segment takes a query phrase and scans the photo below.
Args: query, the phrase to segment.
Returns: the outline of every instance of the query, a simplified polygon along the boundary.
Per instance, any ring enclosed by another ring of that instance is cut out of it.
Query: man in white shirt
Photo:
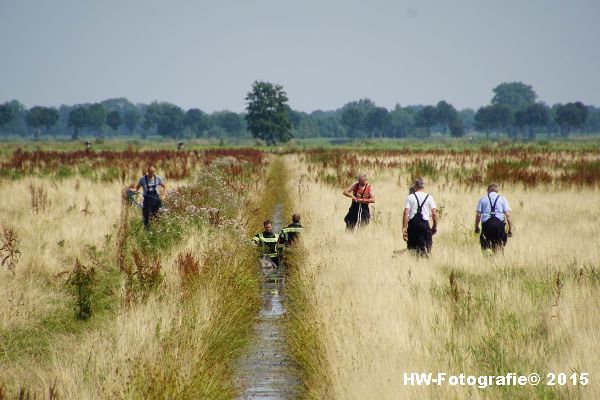
[[[507,238],[513,236],[513,225],[510,206],[506,198],[498,194],[499,186],[493,182],[487,189],[487,195],[481,197],[477,205],[475,223],[475,233],[480,233],[480,244],[483,251],[490,249],[495,252],[499,249],[503,249],[507,242]],[[505,227],[507,221],[509,228],[507,233]],[[481,230],[479,225],[481,221]]]
[[[403,218],[403,237],[407,244],[408,250],[415,250],[419,256],[427,256],[431,252],[432,244],[432,236],[436,234],[438,217],[435,201],[430,195],[424,192],[425,183],[423,179],[417,179],[413,185],[414,193],[409,194],[406,200]],[[433,224],[430,228],[429,220],[433,220]]]

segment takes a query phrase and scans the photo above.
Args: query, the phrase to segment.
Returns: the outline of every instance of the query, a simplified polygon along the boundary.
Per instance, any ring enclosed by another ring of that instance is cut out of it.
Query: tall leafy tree
[[[16,116],[12,108],[7,104],[1,104],[0,107],[0,127],[2,127],[6,125],[12,121],[15,117]]]
[[[373,138],[377,134],[381,137],[383,137],[386,131],[390,128],[391,124],[391,118],[387,109],[383,107],[375,107],[368,112],[365,116],[364,121],[365,127]]]
[[[399,137],[399,138],[408,136],[411,131],[415,125],[415,112],[413,109],[401,107],[398,103],[395,107],[390,113],[391,121],[391,130],[394,137]]]
[[[123,115],[123,123],[127,128],[130,133],[133,133],[136,128],[139,124],[141,120],[141,116],[140,112],[136,109],[130,109],[126,111],[125,111]]]
[[[229,111],[223,111],[212,115],[216,125],[224,129],[227,134],[231,136],[240,136],[243,128],[243,117],[236,113]]]
[[[347,106],[342,109],[340,117],[340,121],[343,126],[347,128],[348,136],[353,137],[357,137],[362,127],[363,127],[364,113],[362,109],[356,106]]]
[[[521,110],[535,103],[537,95],[531,86],[520,82],[501,83],[493,89],[494,95],[492,99],[492,104],[505,105],[509,107],[514,112]]]
[[[133,103],[126,98],[120,97],[122,98],[113,98],[104,100],[100,103],[107,112],[114,111],[119,111],[123,112],[123,111],[135,109],[137,107]]]
[[[509,106],[502,104],[493,104],[479,108],[474,117],[475,128],[480,131],[486,132],[486,137],[489,137],[490,131],[495,131],[497,134],[499,130],[507,128],[512,122],[514,117],[511,109]]]
[[[456,138],[464,136],[465,130],[463,120],[457,115],[448,123],[448,127],[450,131],[451,136]]]
[[[205,132],[209,129],[211,125],[209,117],[202,110],[195,108],[193,108],[188,110],[185,114],[184,119],[184,125],[198,138],[203,136]]]
[[[88,107],[88,116],[87,127],[93,130],[97,137],[102,137],[102,130],[107,121],[107,116],[106,111],[103,106],[99,103],[94,103]]]
[[[535,138],[535,129],[548,125],[550,118],[550,112],[547,106],[542,103],[535,103],[522,110],[517,111],[515,114],[515,125],[522,129],[528,129],[528,136],[531,140]]]
[[[419,110],[416,115],[415,120],[415,125],[418,127],[425,128],[429,132],[432,127],[437,123],[437,116],[436,107],[429,105]]]
[[[300,128],[303,122],[306,118],[307,117],[306,113],[290,109],[288,115],[292,128],[296,130]]]
[[[264,140],[270,146],[274,145],[278,142],[287,142],[292,138],[291,125],[289,118],[289,114],[288,97],[282,86],[266,82],[255,81],[250,92],[246,96],[247,105],[246,110],[247,111],[246,118],[248,129],[252,136]]]
[[[343,108],[348,107],[355,107],[361,110],[363,114],[364,115],[376,107],[376,104],[371,100],[367,98],[362,98],[364,99],[360,99],[357,101],[352,101],[346,104]]]
[[[588,116],[588,109],[582,102],[576,102],[557,106],[555,112],[555,122],[559,125],[563,136],[568,136],[571,131],[584,125]]]
[[[26,121],[28,125],[33,129],[34,134],[34,138],[37,140],[42,132],[41,133],[41,128],[44,127],[48,130],[58,122],[59,118],[58,112],[56,108],[50,107],[35,106],[30,109],[26,115]]]
[[[581,128],[588,132],[592,132],[596,133],[600,132],[600,108],[592,106],[587,106],[588,113],[585,123],[585,125]]]
[[[75,140],[79,138],[82,129],[83,129],[89,125],[89,120],[90,120],[88,107],[83,106],[77,106],[69,112],[68,121],[68,127],[73,129],[72,139]]]
[[[178,138],[183,137],[184,117],[185,114],[181,108],[171,103],[157,103],[155,102],[148,106],[144,119],[144,127],[149,128],[154,127],[159,135],[167,137]]]
[[[459,116],[463,122],[463,125],[466,131],[473,129],[474,125],[474,118],[476,111],[470,108],[466,108],[464,109],[463,109],[458,112]]]
[[[442,131],[446,132],[450,124],[450,123],[454,123],[455,130],[458,125],[457,118],[458,120],[458,113],[454,107],[450,104],[445,101],[439,101],[435,108],[435,123],[442,125]]]
[[[123,120],[120,112],[116,110],[113,110],[108,113],[106,117],[106,122],[109,127],[115,131],[123,124]]]

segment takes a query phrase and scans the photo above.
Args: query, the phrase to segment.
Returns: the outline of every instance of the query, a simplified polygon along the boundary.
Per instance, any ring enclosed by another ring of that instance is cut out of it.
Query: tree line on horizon
[[[436,134],[457,137],[475,133],[488,137],[535,138],[537,134],[566,137],[573,132],[592,134],[600,134],[600,108],[576,102],[549,106],[541,102],[531,86],[520,82],[503,83],[494,88],[491,103],[474,110],[469,108],[458,110],[451,104],[443,100],[434,105],[397,105],[391,110],[378,106],[370,98],[352,101],[333,111],[314,111],[310,113],[293,110],[287,104],[288,99],[283,87],[266,82],[255,82],[246,98],[248,105],[245,112],[239,113],[227,110],[207,113],[197,108],[184,109],[172,103],[160,102],[134,104],[125,98],[108,99],[101,102],[57,107],[36,106],[26,109],[17,99],[0,105],[0,136],[15,135],[37,139],[43,136],[69,136],[74,140],[86,135],[101,138],[115,136],[136,136],[144,139],[154,135],[176,139],[191,138],[259,138],[270,144],[287,141],[293,137],[300,138],[322,137],[335,138],[404,138],[411,137],[426,138]]]

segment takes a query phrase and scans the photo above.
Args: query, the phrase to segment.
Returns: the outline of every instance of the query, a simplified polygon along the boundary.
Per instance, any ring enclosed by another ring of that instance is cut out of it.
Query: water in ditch
[[[254,334],[247,353],[241,359],[237,368],[236,383],[240,394],[238,399],[251,399],[272,400],[293,399],[297,397],[297,390],[299,383],[297,372],[290,357],[283,329],[283,317],[285,310],[282,298],[284,287],[284,278],[283,267],[276,267],[269,262],[263,260],[260,264],[262,272],[262,305],[257,324],[254,329]],[[275,206],[272,220],[274,233],[280,232],[282,225],[282,205]]]

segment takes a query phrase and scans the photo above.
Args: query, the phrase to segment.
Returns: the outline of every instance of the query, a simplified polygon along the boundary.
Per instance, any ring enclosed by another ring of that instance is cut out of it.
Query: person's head
[[[413,194],[415,193],[415,189],[414,185],[411,185],[409,188],[409,194]]]
[[[424,179],[420,178],[419,178],[415,180],[413,186],[415,192],[421,190],[423,190],[425,187],[425,183]]]
[[[494,183],[492,183],[488,185],[487,190],[488,193],[494,192],[498,192],[499,188],[498,184]]]
[[[152,164],[150,164],[147,166],[146,173],[148,176],[154,176],[156,169],[154,165]]]
[[[300,223],[300,220],[301,218],[299,213],[294,213],[292,216],[292,222],[295,223]]]
[[[357,175],[357,179],[360,184],[363,185],[367,183],[367,175],[363,173],[361,173]]]
[[[271,233],[273,231],[272,222],[269,220],[265,220],[263,223],[264,231],[268,233]]]

